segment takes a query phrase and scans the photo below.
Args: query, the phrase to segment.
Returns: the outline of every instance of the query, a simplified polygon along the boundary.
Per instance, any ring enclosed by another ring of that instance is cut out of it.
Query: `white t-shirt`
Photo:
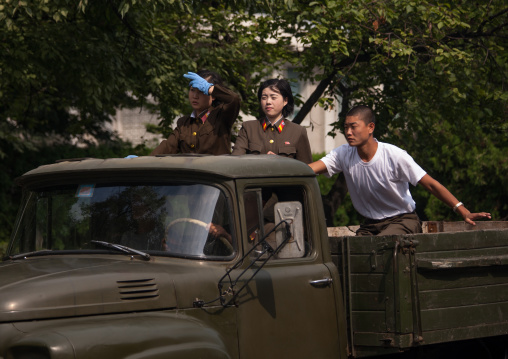
[[[415,208],[415,203],[409,191],[409,183],[415,186],[426,173],[413,159],[407,152],[391,144],[378,142],[378,148],[373,158],[368,162],[363,162],[359,156],[356,148],[347,144],[337,147],[320,160],[326,165],[328,177],[340,172],[344,173],[351,199],[356,210],[364,217],[377,220],[401,214],[413,212]]]

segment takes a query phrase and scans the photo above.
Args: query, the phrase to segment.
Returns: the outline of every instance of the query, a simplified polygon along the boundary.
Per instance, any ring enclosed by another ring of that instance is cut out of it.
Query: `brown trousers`
[[[357,236],[362,236],[375,235],[379,236],[386,235],[405,234],[418,233],[422,233],[422,224],[418,216],[415,212],[390,217],[379,220],[366,219],[360,226],[356,233]]]

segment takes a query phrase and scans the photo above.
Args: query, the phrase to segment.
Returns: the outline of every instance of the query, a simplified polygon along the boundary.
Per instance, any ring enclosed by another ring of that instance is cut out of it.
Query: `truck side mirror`
[[[290,229],[292,237],[280,250],[278,254],[278,258],[299,258],[305,256],[305,249],[303,231],[302,203],[295,201],[290,202],[279,202],[274,205],[275,223],[279,223],[281,221],[287,221],[290,225]],[[278,247],[285,239],[286,233],[285,225],[280,225],[276,231],[276,242]]]

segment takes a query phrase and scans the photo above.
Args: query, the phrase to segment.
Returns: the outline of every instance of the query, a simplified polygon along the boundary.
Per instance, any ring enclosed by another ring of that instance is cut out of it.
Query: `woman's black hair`
[[[205,79],[210,83],[215,84],[213,85],[219,84],[217,85],[222,85],[222,80],[220,76],[216,73],[212,71],[204,69],[197,71],[197,75]]]
[[[216,73],[212,71],[204,69],[197,71],[197,75],[205,79],[210,83],[214,84],[215,85],[223,85],[223,82],[221,77]],[[211,106],[215,107],[219,105],[220,101],[216,99],[214,99]]]
[[[260,86],[258,93],[258,100],[261,101],[262,92],[265,88],[269,88],[274,91],[280,93],[287,102],[282,111],[282,115],[286,118],[292,114],[294,109],[294,99],[292,93],[291,87],[288,81],[284,79],[270,79],[263,82]],[[259,109],[260,117],[264,117],[265,115],[261,107]]]

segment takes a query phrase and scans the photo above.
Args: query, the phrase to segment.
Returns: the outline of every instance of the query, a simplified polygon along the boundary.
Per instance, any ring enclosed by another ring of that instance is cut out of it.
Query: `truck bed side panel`
[[[502,229],[378,237],[331,237],[332,257],[343,279],[345,301],[347,305],[351,354],[357,357],[386,353],[423,345],[508,334],[508,229]]]
[[[508,231],[485,230],[477,231],[446,233],[426,235],[425,240],[419,243],[416,254],[418,293],[422,330],[424,341],[429,343],[445,341],[452,336],[456,340],[504,334],[508,333]]]

